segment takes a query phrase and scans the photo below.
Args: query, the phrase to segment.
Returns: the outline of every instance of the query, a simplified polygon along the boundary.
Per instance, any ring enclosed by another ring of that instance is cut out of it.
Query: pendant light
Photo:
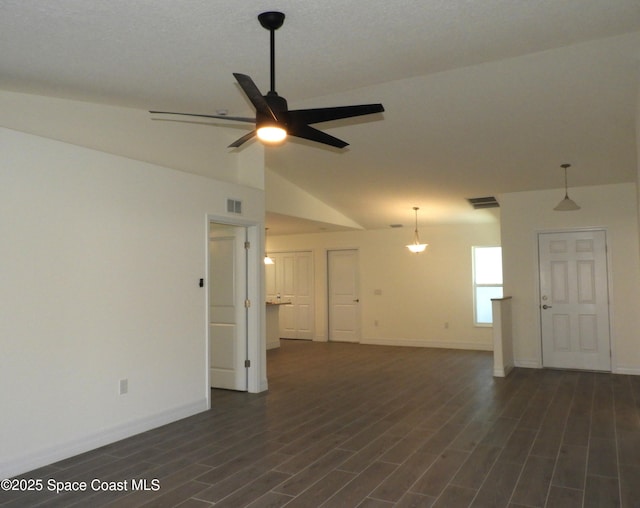
[[[571,199],[570,199],[568,195],[567,174],[567,169],[572,165],[564,163],[560,167],[564,169],[565,189],[565,195],[564,199],[560,201],[556,207],[554,207],[554,211],[575,211],[580,209],[581,207]]]
[[[414,239],[413,243],[407,245],[406,247],[413,253],[418,253],[423,252],[426,248],[428,244],[420,243],[418,232],[417,215],[418,207],[413,207],[415,214],[415,222]]]

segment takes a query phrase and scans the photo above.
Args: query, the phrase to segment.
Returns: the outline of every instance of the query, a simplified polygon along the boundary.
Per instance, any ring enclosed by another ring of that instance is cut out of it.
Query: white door
[[[360,342],[360,316],[359,293],[358,262],[358,250],[333,250],[328,252],[328,283],[329,327],[329,341]]]
[[[279,296],[281,302],[290,302],[290,304],[279,306],[279,336],[283,338],[312,340],[314,336],[314,294],[313,271],[313,254],[308,251],[295,252],[269,253],[275,264],[265,266],[266,286],[266,301],[277,301]]]
[[[296,281],[295,277],[296,273],[295,266],[296,257],[294,252],[281,253],[276,259],[277,285],[277,292],[280,296],[281,301],[286,302],[291,302],[291,305],[284,305],[280,307],[279,316],[279,332],[281,338],[293,339],[297,338],[296,310],[295,306],[296,302]]]
[[[541,329],[542,333],[543,366],[549,367],[606,371],[611,371],[606,236],[603,230],[553,233],[542,233],[538,235],[539,257]]]
[[[296,281],[295,309],[296,319],[296,337],[300,339],[305,339],[312,340],[314,337],[314,309],[313,258],[311,252],[297,252],[295,267],[296,273],[295,277]]]
[[[247,358],[247,310],[245,305],[247,286],[247,272],[245,241],[247,228],[241,227],[210,223],[209,264],[209,349],[210,381],[211,387],[247,391],[247,370],[244,363]]]

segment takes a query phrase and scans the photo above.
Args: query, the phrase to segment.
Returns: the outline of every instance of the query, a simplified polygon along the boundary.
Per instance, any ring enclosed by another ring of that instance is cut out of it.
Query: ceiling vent
[[[500,206],[496,198],[492,196],[487,196],[489,197],[471,198],[466,199],[471,205],[474,209],[478,209],[495,208]]]

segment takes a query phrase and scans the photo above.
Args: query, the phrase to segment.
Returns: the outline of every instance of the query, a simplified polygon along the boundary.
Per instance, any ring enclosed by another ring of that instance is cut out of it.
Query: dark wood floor
[[[493,379],[491,353],[283,340],[281,349],[268,351],[269,391],[261,395],[214,390],[210,411],[31,472],[23,477],[72,481],[129,482],[125,492],[50,493],[0,493],[0,506],[175,507],[356,507],[378,508],[387,507],[640,507],[640,377],[566,371],[515,369],[507,379]],[[131,479],[147,480],[149,490],[132,492]]]

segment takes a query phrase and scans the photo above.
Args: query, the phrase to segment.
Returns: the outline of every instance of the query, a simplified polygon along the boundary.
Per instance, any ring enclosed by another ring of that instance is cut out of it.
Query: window
[[[474,316],[475,326],[491,326],[493,323],[491,299],[503,297],[502,260],[501,247],[472,247],[473,265]]]

